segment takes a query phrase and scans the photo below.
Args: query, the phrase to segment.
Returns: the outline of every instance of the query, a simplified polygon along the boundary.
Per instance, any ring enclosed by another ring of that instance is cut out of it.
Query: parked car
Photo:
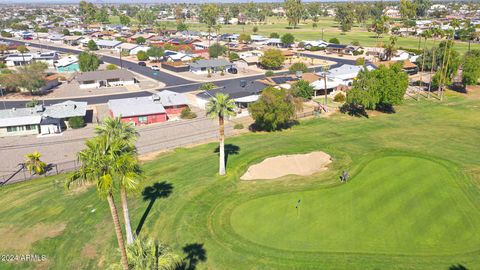
[[[146,67],[146,63],[144,62],[138,62],[138,65],[141,66]]]
[[[237,68],[233,67],[228,69],[227,68],[227,72],[233,74],[237,74],[238,72]]]
[[[161,69],[156,65],[155,65],[150,68],[154,71],[158,71]]]

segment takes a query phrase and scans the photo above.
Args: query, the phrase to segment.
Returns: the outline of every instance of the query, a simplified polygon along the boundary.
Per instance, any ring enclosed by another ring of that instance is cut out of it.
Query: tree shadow
[[[225,150],[225,165],[229,164],[228,163],[228,159],[230,155],[238,155],[240,150],[240,147],[236,145],[231,144],[227,144],[224,146]],[[218,153],[219,155],[220,149],[218,145],[214,150],[214,153]]]
[[[352,116],[369,118],[368,114],[364,107],[362,106],[356,106],[352,104],[345,103],[345,104],[340,107],[340,112]]]
[[[377,111],[389,114],[397,113],[396,112],[394,108],[391,104],[379,104],[376,109]]]
[[[451,90],[459,93],[466,94],[467,92],[466,87],[461,83],[456,82],[449,86],[449,87]]]
[[[455,264],[457,265],[453,265],[448,268],[448,270],[468,270],[468,268],[460,264]]]
[[[196,243],[191,243],[193,244],[189,244],[185,245],[182,249],[185,254],[184,263],[176,270],[195,270],[198,263],[201,262],[205,262],[207,259],[206,251],[203,245],[204,244]]]
[[[253,132],[268,131],[266,132],[279,131],[289,129],[294,126],[299,124],[299,121],[295,119],[288,121],[280,125],[278,125],[276,129],[274,129],[269,126],[264,124],[262,125],[261,123],[257,122],[252,123],[249,127],[249,130]]]
[[[160,198],[165,198],[169,197],[173,189],[173,185],[167,182],[164,181],[155,183],[151,186],[145,187],[142,193],[143,199],[145,201],[150,201],[136,229],[136,235],[139,235],[144,224],[156,200]]]

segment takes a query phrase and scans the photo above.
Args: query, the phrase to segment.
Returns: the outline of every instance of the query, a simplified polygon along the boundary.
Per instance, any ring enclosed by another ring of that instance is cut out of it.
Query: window
[[[147,121],[147,116],[139,116],[138,119],[139,123],[146,123]]]
[[[7,132],[16,132],[17,131],[17,127],[16,126],[14,127],[7,127]]]
[[[35,125],[28,125],[24,127],[27,129],[25,130],[33,130],[37,129],[37,126]]]

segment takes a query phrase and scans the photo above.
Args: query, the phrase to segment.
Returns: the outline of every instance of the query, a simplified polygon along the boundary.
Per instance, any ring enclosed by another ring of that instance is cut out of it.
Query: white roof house
[[[113,40],[95,40],[95,42],[99,48],[108,49],[113,49],[120,45],[122,43],[121,41]]]
[[[147,46],[138,46],[130,50],[130,55],[135,55],[140,51],[148,52],[147,51],[151,48]]]
[[[163,90],[156,94],[155,95],[159,98],[162,105],[166,107],[171,106],[184,105],[188,104],[188,100],[186,96],[184,94],[178,93],[168,90]]]
[[[364,66],[349,65],[345,64],[337,68],[332,69],[328,71],[327,76],[328,77],[334,80],[340,81],[343,83],[342,84],[350,86],[353,82],[353,80],[357,77],[359,72],[364,69]],[[367,66],[367,70],[373,70],[374,68],[375,67],[369,66]],[[321,71],[318,75],[322,75]]]
[[[161,102],[159,102],[151,96],[147,97],[140,97],[120,99],[114,99],[108,101],[108,107],[114,117],[125,117],[138,116],[158,114],[167,113]]]
[[[76,55],[69,55],[59,59],[55,64],[55,67],[65,67],[74,63],[78,62],[78,56]]]
[[[305,48],[312,47],[326,47],[329,43],[322,40],[311,40],[309,41],[302,41],[304,42],[304,46]]]

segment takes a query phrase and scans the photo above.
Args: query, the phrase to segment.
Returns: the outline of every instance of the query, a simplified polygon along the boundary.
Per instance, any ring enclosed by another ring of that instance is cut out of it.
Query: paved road
[[[199,88],[203,83],[194,82],[165,72],[160,71],[155,74],[150,68],[139,66],[138,64],[128,61],[122,61],[124,67],[131,69],[133,71],[143,75],[160,81],[167,85],[161,90],[166,89],[180,93],[184,93],[193,91]],[[116,94],[101,96],[87,97],[83,97],[68,99],[59,99],[45,100],[45,105],[48,105],[61,102],[68,100],[81,101],[85,101],[92,105],[105,103],[111,99],[127,98],[147,96],[151,95],[151,92],[145,91],[141,91],[137,92]],[[344,59],[306,53],[301,53],[302,56],[311,57],[324,60],[337,62],[329,68],[335,68],[344,64],[355,64],[355,60]],[[78,54],[82,51],[49,45],[42,45],[31,43],[30,46],[74,54]],[[221,87],[235,82],[239,82],[243,79],[254,80],[263,78],[265,75],[256,75],[247,77],[216,81],[215,84]],[[19,101],[3,100],[0,104],[0,109],[7,108],[5,109],[24,107],[26,102],[27,101]],[[115,64],[120,66],[120,59],[112,56],[102,56],[103,61]],[[20,44],[24,44],[28,42],[1,38],[0,40],[8,41]]]

